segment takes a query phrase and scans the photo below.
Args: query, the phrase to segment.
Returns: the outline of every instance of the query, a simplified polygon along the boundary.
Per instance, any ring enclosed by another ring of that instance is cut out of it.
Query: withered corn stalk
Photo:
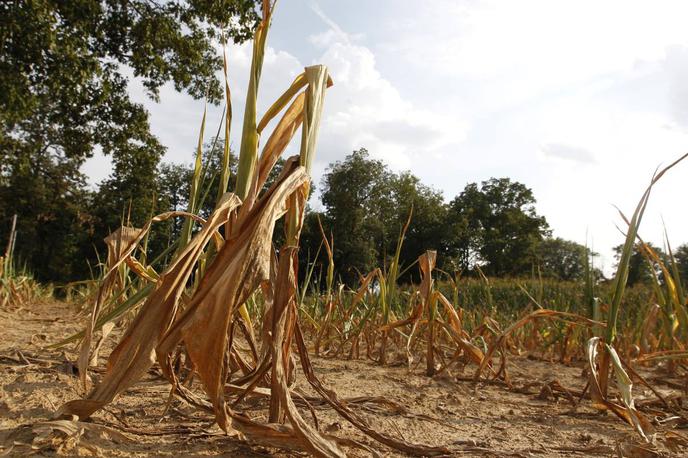
[[[665,174],[688,156],[685,154],[653,175],[638,204],[630,220],[620,211],[621,216],[628,225],[625,241],[613,283],[613,293],[609,310],[604,339],[595,336],[588,341],[586,351],[588,358],[590,386],[593,406],[600,410],[609,410],[633,426],[643,439],[651,443],[653,428],[649,421],[634,408],[631,379],[626,372],[614,347],[617,339],[617,330],[619,313],[628,278],[629,266],[636,239],[640,241],[641,247],[645,245],[638,235],[639,228],[653,187]],[[666,300],[665,309],[672,308],[671,312],[677,315],[672,321],[672,325],[680,326],[682,321],[685,330],[686,306],[680,297],[671,274],[662,263],[669,296]],[[621,394],[622,406],[611,400],[608,392],[609,378],[612,373],[616,376],[617,386]],[[644,253],[652,259],[653,253],[645,247]],[[670,330],[670,349],[675,344]],[[599,348],[603,352],[598,355]]]
[[[410,368],[414,360],[413,351],[414,342],[422,336],[424,331],[426,342],[425,358],[426,362],[426,375],[431,376],[438,371],[446,370],[452,362],[460,356],[478,365],[482,364],[487,361],[482,351],[470,341],[470,338],[463,328],[461,319],[454,306],[442,293],[434,288],[433,272],[436,264],[436,251],[427,251],[418,258],[418,263],[421,275],[420,289],[412,294],[412,298],[414,305],[410,315],[406,318],[389,323],[387,317],[383,314],[382,318],[383,322],[379,329],[382,334],[379,361],[385,361],[385,356],[381,353],[386,351],[386,340],[390,331],[410,325],[412,329],[406,340],[406,357]],[[443,359],[439,346],[439,334],[441,330],[453,348],[454,358],[446,363]],[[439,368],[435,361],[436,354],[440,356],[442,363]],[[445,313],[440,315],[440,310]]]
[[[295,366],[291,348],[295,345],[307,380],[334,409],[365,433],[387,445],[409,454],[434,455],[450,453],[446,448],[416,445],[378,433],[337,400],[336,395],[322,386],[313,372],[299,329],[296,293],[298,266],[297,251],[310,184],[310,169],[315,153],[325,90],[331,83],[326,67],[318,65],[306,68],[257,123],[256,104],[261,69],[273,8],[271,2],[263,1],[263,20],[256,31],[243,130],[236,191],[222,194],[212,214],[193,235],[191,229],[198,189],[194,175],[190,212],[174,212],[154,217],[119,254],[120,258],[109,266],[83,339],[80,366],[84,382],[91,354],[91,341],[109,285],[122,263],[137,265],[132,254],[153,223],[175,216],[189,217],[175,257],[160,275],[141,266],[141,274],[148,272],[152,285],[137,315],[108,359],[106,373],[85,399],[68,402],[60,408],[60,414],[85,419],[114,400],[116,396],[134,384],[157,362],[175,393],[188,401],[212,411],[218,424],[227,432],[237,431],[251,441],[267,445],[306,451],[317,456],[345,456],[336,438],[326,437],[302,418],[293,401],[290,387]],[[238,329],[248,337],[251,327],[244,304],[260,288],[266,301],[264,316],[257,317],[261,328],[260,349],[253,345],[251,362],[236,347]],[[260,386],[270,388],[269,422],[265,423],[254,420],[236,408],[236,404]],[[260,193],[270,172],[300,126],[301,130],[300,154],[287,160],[279,178],[266,192]],[[286,241],[276,254],[272,241],[276,220],[285,217]],[[284,110],[283,115],[258,155],[260,137],[267,124]],[[207,401],[181,383],[195,375],[201,381]],[[191,277],[196,276],[195,288],[189,287]],[[231,383],[240,390],[227,390]]]

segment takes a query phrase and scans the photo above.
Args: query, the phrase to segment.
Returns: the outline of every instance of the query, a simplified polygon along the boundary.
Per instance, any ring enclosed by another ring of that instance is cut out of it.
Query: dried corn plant
[[[122,225],[116,230],[103,239],[107,248],[107,255],[105,269],[108,273],[116,263],[121,259],[125,258],[124,252],[141,233],[142,229]],[[102,283],[103,294],[105,298],[110,297],[114,289],[122,289],[125,285],[126,272],[121,265],[117,275],[111,275]]]
[[[291,385],[294,379],[296,347],[305,377],[324,400],[360,430],[388,446],[414,455],[438,455],[450,453],[447,448],[416,445],[377,432],[337,399],[336,395],[322,386],[309,363],[308,353],[300,331],[297,304],[298,243],[310,186],[310,169],[315,153],[325,92],[331,81],[325,66],[309,66],[257,122],[256,102],[262,64],[273,8],[271,2],[263,1],[263,18],[255,34],[250,78],[245,110],[236,191],[220,195],[215,209],[205,222],[196,217],[199,175],[194,174],[189,211],[168,213],[155,217],[113,256],[83,336],[79,365],[84,384],[92,354],[93,333],[109,315],[101,313],[119,267],[126,264],[146,282],[138,313],[108,358],[106,373],[85,398],[68,402],[59,409],[60,415],[84,420],[114,400],[116,396],[132,386],[157,362],[172,386],[172,392],[191,403],[213,412],[218,425],[227,432],[237,432],[253,442],[307,452],[317,456],[345,456],[340,444],[356,445],[352,441],[324,435],[302,417],[292,397]],[[173,260],[160,275],[131,256],[155,222],[177,216],[187,216],[187,220]],[[268,423],[257,421],[238,409],[237,403],[261,390],[266,388],[269,399]],[[300,154],[287,160],[279,179],[266,191],[260,194],[269,173],[299,128],[301,132]],[[265,299],[264,314],[258,317],[249,317],[244,304],[260,289]],[[272,245],[276,220],[285,219],[286,242],[278,251]],[[259,155],[259,140],[267,124],[284,110],[283,114]],[[250,359],[238,348],[236,334],[242,329],[252,348]],[[183,383],[194,376],[199,379],[205,393],[205,398]],[[253,323],[253,319],[261,329],[259,345],[253,341]],[[200,221],[202,228],[193,234],[193,220]],[[228,100],[227,122],[232,117]],[[201,162],[199,147],[196,170]]]

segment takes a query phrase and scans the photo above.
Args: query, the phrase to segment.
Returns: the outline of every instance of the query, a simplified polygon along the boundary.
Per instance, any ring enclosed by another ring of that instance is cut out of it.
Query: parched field
[[[313,358],[314,368],[324,384],[332,389],[377,430],[410,442],[449,446],[459,456],[616,456],[625,450],[624,456],[640,456],[640,449],[630,450],[636,439],[632,428],[610,414],[599,413],[591,408],[589,399],[578,400],[585,383],[581,366],[568,366],[524,357],[512,358],[509,363],[513,387],[496,384],[475,386],[470,380],[474,367],[426,378],[421,367],[409,370],[400,356],[398,364],[382,368],[372,361]],[[49,434],[50,421],[62,403],[82,396],[74,363],[77,356],[72,347],[67,351],[46,349],[47,345],[80,329],[84,318],[66,303],[34,304],[0,313],[0,455],[21,456],[31,453],[46,456],[55,454],[97,456],[290,456],[294,453],[251,444],[236,436],[227,436],[214,424],[213,415],[191,407],[176,398],[169,401],[169,386],[154,367],[145,379],[75,431]],[[312,422],[315,415],[319,430],[357,441],[359,446],[345,448],[352,456],[395,455],[392,451],[364,436],[317,398],[304,381],[297,378],[295,399],[305,418]],[[238,406],[250,415],[261,415],[268,401],[264,398],[250,398]],[[651,391],[636,386],[636,402],[653,399]],[[663,456],[688,454],[688,450],[676,442],[672,450],[662,451]],[[107,355],[121,331],[115,330],[103,354]],[[104,357],[96,373],[103,371]]]

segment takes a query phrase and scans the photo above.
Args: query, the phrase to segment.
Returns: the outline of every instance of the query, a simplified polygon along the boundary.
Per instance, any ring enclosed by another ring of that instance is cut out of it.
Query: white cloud
[[[557,143],[548,143],[540,147],[545,155],[545,156],[583,163],[591,164],[596,162],[593,154],[585,148],[569,145]]]
[[[310,9],[327,25],[328,29],[325,34],[313,35],[311,38],[315,40],[314,42],[323,45],[322,41],[319,42],[318,37],[327,39],[328,41],[335,37],[337,41],[349,42],[349,35],[341,29],[341,27],[324,12],[316,0],[310,0],[309,5]]]
[[[463,176],[453,182],[446,176],[437,176],[437,184],[446,189],[460,189],[466,180],[477,181],[493,176],[510,176],[532,187],[538,200],[538,210],[548,218],[557,235],[583,242],[587,231],[603,255],[607,273],[614,263],[609,249],[622,241],[614,225],[619,223],[613,203],[630,214],[656,166],[668,163],[688,148],[688,31],[682,21],[688,13],[688,4],[680,1],[645,2],[524,0],[520,2],[428,0],[420,9],[417,3],[402,0],[403,20],[392,16],[384,25],[385,31],[377,58],[384,62],[397,62],[388,73],[421,82],[414,91],[406,91],[416,105],[438,112],[460,112],[472,127],[450,167]],[[677,237],[688,223],[688,217],[675,210],[681,206],[678,190],[687,175],[685,163],[663,179],[652,196],[641,233],[661,245],[661,215]]]
[[[405,51],[403,55],[421,65],[429,64],[436,71],[487,78],[503,76],[505,71],[516,69],[522,74],[529,74],[541,80],[556,75],[556,81],[579,80],[602,73],[628,68],[637,60],[654,60],[662,57],[667,43],[685,42],[687,36],[683,21],[688,12],[688,4],[679,0],[655,2],[612,0],[602,2],[591,0],[572,2],[545,0],[525,0],[517,2],[481,1],[429,0],[414,13],[413,20],[405,24],[413,33],[393,35],[396,48]]]
[[[431,69],[435,78],[461,78],[464,83],[475,83],[481,89],[475,103],[495,109],[528,100],[538,95],[610,74],[627,71],[639,62],[660,60],[668,43],[688,43],[688,33],[683,20],[688,14],[688,3],[679,0],[656,2],[609,0],[602,2],[591,0],[572,2],[545,0],[526,0],[515,2],[483,1],[429,0],[420,7],[405,1],[407,21],[400,21],[391,16],[385,25],[388,38],[379,46],[386,55],[395,57],[418,74]]]
[[[374,55],[368,47],[355,44],[349,40],[341,41],[334,40],[317,60],[328,66],[336,84],[330,90],[326,101],[324,114],[326,121],[322,126],[320,161],[328,162],[360,147],[367,147],[373,156],[386,160],[395,170],[414,167],[415,159],[422,155],[441,154],[443,146],[461,141],[465,134],[465,123],[456,119],[449,119],[422,108],[403,98],[398,89],[378,71]]]
[[[669,76],[670,84],[670,93],[671,107],[676,123],[683,128],[688,129],[688,46],[680,46],[676,45],[668,49],[664,63],[665,68]]]

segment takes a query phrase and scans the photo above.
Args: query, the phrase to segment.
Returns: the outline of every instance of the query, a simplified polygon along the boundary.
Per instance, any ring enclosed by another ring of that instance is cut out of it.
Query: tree
[[[441,250],[441,245],[447,234],[447,229],[444,223],[446,219],[447,209],[441,192],[421,183],[419,178],[407,171],[392,176],[390,185],[393,204],[389,221],[384,223],[388,229],[389,235],[385,248],[386,255],[391,256],[396,248],[399,232],[407,220],[408,215],[412,210],[412,217],[406,233],[400,257],[403,265],[408,265],[413,262],[423,253],[428,250]],[[409,270],[407,276],[416,274],[416,270]],[[441,258],[440,263],[444,262]]]
[[[215,103],[222,99],[222,86],[216,75],[222,64],[214,45],[221,33],[239,42],[250,37],[256,23],[255,0],[192,0],[168,2],[149,0],[79,0],[64,2],[35,0],[0,2],[0,222],[19,214],[17,251],[42,280],[63,280],[71,275],[68,269],[57,272],[48,267],[44,259],[47,254],[61,258],[76,249],[75,241],[54,232],[67,230],[84,218],[85,186],[80,167],[97,150],[112,156],[115,172],[106,185],[118,190],[138,180],[139,171],[129,167],[132,160],[146,162],[146,173],[165,151],[150,131],[147,113],[143,106],[132,101],[128,92],[128,74],[140,78],[150,97],[156,100],[161,86],[167,82],[197,98],[204,97]],[[4,225],[0,225],[0,237],[6,237]],[[64,239],[57,242],[52,237]]]
[[[189,164],[165,163],[160,164],[156,178],[156,187],[159,193],[158,198],[158,202],[159,210],[174,211],[185,211],[188,207],[190,186],[193,170]],[[165,229],[159,232],[163,232],[169,243],[179,238],[183,224],[183,220],[179,218],[171,219],[165,226]]]
[[[357,279],[357,272],[365,273],[378,265],[380,247],[386,240],[385,215],[388,214],[393,204],[390,198],[390,183],[391,173],[381,161],[370,159],[367,149],[360,149],[347,156],[344,161],[339,161],[331,164],[321,182],[321,198],[326,210],[326,222],[333,234],[335,242],[335,265],[340,269],[339,274],[346,282],[352,282]]]
[[[662,273],[660,267],[653,262],[650,262],[636,243],[633,248],[633,252],[630,258],[629,263],[627,285],[632,286],[638,284],[650,284],[653,280],[653,270],[658,279],[662,279]],[[647,244],[663,261],[665,266],[669,266],[666,254],[659,248],[649,243]],[[619,245],[614,248],[616,263],[615,268],[618,268],[618,263],[621,257],[623,245]]]
[[[114,165],[114,171],[100,185],[99,189],[94,198],[94,211],[99,220],[102,230],[111,231],[117,228],[122,222],[123,216],[130,225],[141,227],[152,215],[158,211],[157,201],[158,193],[156,176],[158,167],[159,157],[156,151],[152,151],[145,148],[138,148],[126,153],[126,159],[117,161]]]
[[[554,238],[549,237],[542,240],[537,247],[537,263],[543,276],[550,277],[561,280],[570,281],[583,279],[585,274],[586,257],[590,257],[593,253],[585,246],[572,241],[566,240],[558,237]]]
[[[674,253],[674,257],[678,267],[680,277],[684,285],[688,285],[688,244],[684,244],[679,246]]]
[[[480,251],[482,247],[482,238],[480,233],[482,229],[480,215],[488,212],[478,207],[483,200],[476,184],[472,183],[466,186],[463,192],[451,201],[448,206],[445,224],[448,230],[448,234],[443,240],[442,247],[444,256],[447,260],[447,265],[451,265],[456,271],[468,271],[480,260]]]
[[[462,232],[454,235],[448,244],[448,251],[458,259],[460,266],[467,266],[472,259],[483,263],[484,270],[487,274],[496,276],[513,275],[522,275],[530,272],[536,260],[536,249],[542,238],[549,235],[549,229],[545,218],[537,214],[534,206],[536,202],[531,190],[524,185],[506,178],[492,179],[482,182],[480,187],[475,183],[468,184],[462,193],[449,204],[448,225]]]
[[[312,265],[315,264],[313,273],[311,279],[311,285],[325,286],[327,267],[327,255],[323,246],[321,248],[322,240],[318,219],[326,227],[325,231],[329,241],[330,231],[330,227],[327,223],[327,216],[322,212],[316,211],[307,206],[305,214],[299,242],[299,283],[302,285],[305,280],[308,272]]]
[[[84,248],[89,249],[94,233],[94,221],[88,210],[92,195],[86,188],[82,177],[69,177],[61,174],[61,170],[70,167],[59,160],[51,167],[52,173],[35,180],[32,174],[23,170],[10,177],[0,177],[0,240],[7,241],[10,229],[10,222],[13,214],[18,214],[15,254],[15,263],[22,268],[29,268],[42,280],[52,280],[67,281],[77,277],[82,278],[88,275],[88,266],[81,254]],[[26,214],[32,215],[32,219],[27,222]]]
[[[338,273],[348,284],[358,279],[358,273],[366,273],[376,267],[386,265],[395,252],[399,235],[413,208],[413,216],[407,231],[401,254],[402,265],[408,265],[427,249],[437,249],[444,232],[443,223],[446,211],[441,193],[421,183],[419,179],[409,172],[394,173],[381,161],[370,158],[367,150],[359,149],[341,161],[331,164],[321,182],[322,201],[326,211],[320,216],[328,235],[331,229],[334,239],[335,265],[340,269]],[[309,245],[309,250],[314,252],[318,245]],[[316,237],[305,236],[304,240],[315,240]],[[318,230],[318,244],[321,238]]]

